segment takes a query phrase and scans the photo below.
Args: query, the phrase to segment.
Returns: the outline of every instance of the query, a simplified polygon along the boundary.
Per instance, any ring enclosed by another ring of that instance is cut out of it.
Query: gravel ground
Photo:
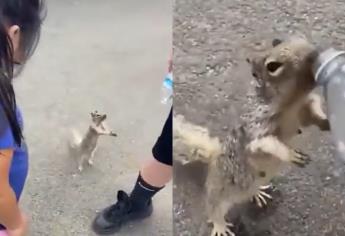
[[[104,0],[100,1],[86,0],[48,0],[48,15],[44,25],[39,48],[22,75],[16,82],[16,90],[25,120],[25,133],[30,151],[30,173],[21,204],[31,219],[31,236],[91,236],[90,224],[97,212],[115,201],[117,190],[122,189],[130,191],[134,185],[140,164],[151,156],[151,148],[160,133],[170,108],[160,104],[160,92],[162,80],[167,70],[171,46],[172,4],[168,1],[151,0],[143,2],[132,0]],[[108,113],[108,125],[118,133],[118,138],[101,137],[94,168],[88,168],[80,175],[73,177],[77,170],[76,163],[65,152],[71,126],[83,132],[87,130],[90,120],[89,113],[94,110]],[[118,235],[172,235],[172,188],[171,184],[154,198],[155,210],[151,218],[125,228]]]
[[[275,37],[282,37],[293,34],[303,34],[319,45],[325,47],[331,45],[338,48],[344,48],[345,30],[345,4],[339,0],[324,1],[320,0],[310,1],[302,0],[296,1],[250,0],[246,1],[236,0],[229,1],[223,0],[177,0],[175,4],[173,33],[175,89],[174,108],[176,113],[183,114],[189,120],[199,125],[207,126],[212,134],[222,138],[232,126],[240,120],[239,114],[250,109],[251,79],[249,68],[245,61],[245,57],[254,51],[263,48]],[[329,134],[322,134],[314,128],[305,131],[295,142],[296,146],[310,154],[313,160],[311,164],[304,169],[291,168],[274,180],[277,190],[273,192],[274,199],[266,210],[258,210],[253,205],[247,204],[238,208],[235,215],[237,226],[235,232],[240,236],[286,236],[317,236],[324,235],[330,236],[345,235],[345,205],[343,201],[345,181],[344,163],[334,157]],[[204,194],[203,183],[205,175],[205,166],[198,163],[183,168],[176,163],[174,185],[174,235],[208,235],[210,231],[205,219],[203,198]],[[174,155],[179,155],[177,146]]]

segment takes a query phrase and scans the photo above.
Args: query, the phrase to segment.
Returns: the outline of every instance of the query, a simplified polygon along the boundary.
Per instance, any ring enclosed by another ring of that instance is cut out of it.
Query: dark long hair
[[[21,128],[16,115],[16,100],[12,82],[14,75],[14,68],[13,45],[7,33],[7,27],[13,25],[18,25],[20,28],[20,41],[19,50],[20,50],[24,60],[18,69],[21,70],[24,65],[26,60],[28,60],[33,53],[36,47],[40,37],[41,24],[45,15],[43,15],[44,4],[43,0],[0,0],[0,105],[6,116],[11,128],[15,142],[20,146],[23,136]]]

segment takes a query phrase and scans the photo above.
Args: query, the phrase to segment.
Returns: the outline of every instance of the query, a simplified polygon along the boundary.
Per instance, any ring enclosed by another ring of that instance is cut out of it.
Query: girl
[[[25,63],[33,53],[39,40],[41,24],[43,18],[41,14],[43,7],[43,0],[1,0],[0,3],[0,230],[5,230],[9,236],[20,236],[25,235],[27,228],[27,222],[26,218],[19,208],[17,203],[22,192],[26,178],[28,169],[28,154],[26,145],[24,141],[22,132],[23,124],[21,115],[16,103],[15,94],[12,83],[13,79],[22,69]]]

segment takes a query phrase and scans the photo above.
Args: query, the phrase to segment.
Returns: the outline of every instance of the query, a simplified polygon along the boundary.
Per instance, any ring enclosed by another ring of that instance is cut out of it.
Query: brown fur
[[[275,40],[272,48],[258,55],[252,59],[248,59],[252,67],[252,73],[257,83],[257,100],[256,109],[247,115],[247,120],[238,127],[232,130],[224,143],[220,143],[218,139],[210,137],[207,129],[193,125],[180,118],[174,118],[174,122],[183,123],[174,128],[174,140],[178,140],[178,143],[184,143],[191,151],[185,161],[201,160],[209,164],[209,169],[206,183],[207,195],[206,208],[208,217],[213,224],[212,236],[222,234],[234,235],[230,229],[231,224],[226,222],[224,217],[228,210],[235,204],[250,200],[254,196],[260,196],[260,187],[266,184],[288,164],[294,163],[301,168],[310,161],[308,155],[295,150],[289,146],[289,140],[298,133],[299,128],[311,125],[317,125],[322,130],[329,130],[328,121],[321,108],[321,101],[317,95],[311,94],[315,84],[311,68],[313,61],[317,55],[316,48],[306,40],[299,38],[293,38],[283,42]]]
[[[112,136],[116,137],[118,135],[112,131],[106,126],[105,121],[107,117],[106,114],[100,114],[97,111],[90,113],[92,122],[83,138],[76,130],[72,130],[73,134],[73,140],[70,142],[71,154],[78,159],[78,168],[80,172],[83,170],[83,164],[87,161],[89,165],[93,165],[93,161],[98,144],[98,139],[100,135]]]

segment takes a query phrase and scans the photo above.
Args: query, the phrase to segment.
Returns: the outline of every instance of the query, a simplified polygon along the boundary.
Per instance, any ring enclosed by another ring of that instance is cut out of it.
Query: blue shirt
[[[13,149],[14,152],[10,169],[9,175],[9,179],[10,185],[14,191],[18,202],[20,197],[23,190],[26,179],[28,172],[28,152],[27,147],[25,142],[23,140],[20,148],[16,143],[13,136],[12,131],[7,118],[3,110],[4,109],[0,109],[0,149]],[[23,130],[23,121],[21,113],[19,109],[17,109],[17,118],[20,125]],[[0,225],[0,229],[4,229],[4,227]]]

